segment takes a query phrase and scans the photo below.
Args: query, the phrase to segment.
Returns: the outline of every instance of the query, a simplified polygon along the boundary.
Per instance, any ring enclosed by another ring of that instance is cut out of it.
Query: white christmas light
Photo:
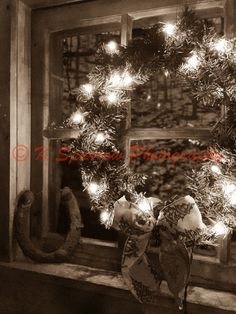
[[[176,26],[174,24],[168,23],[164,25],[163,30],[168,36],[170,36],[174,35],[174,34],[176,30]]]
[[[88,187],[88,190],[90,194],[96,194],[97,193],[99,189],[99,185],[95,182],[91,182]]]
[[[114,92],[110,92],[107,96],[107,101],[112,104],[116,103],[118,99],[118,97],[116,93]]]
[[[128,71],[126,71],[121,74],[118,72],[116,72],[112,74],[109,80],[109,85],[114,88],[126,88],[130,86],[133,82],[133,78]]]
[[[84,123],[84,117],[83,113],[78,110],[79,111],[74,112],[72,115],[70,119],[73,124],[80,124]]]
[[[93,92],[94,88],[93,88],[92,84],[85,84],[83,85],[82,86],[83,92],[89,96],[91,96]]]
[[[106,45],[106,49],[108,53],[113,54],[118,52],[118,46],[117,42],[116,42],[112,40],[113,41],[108,42]]]
[[[104,133],[100,132],[98,133],[97,134],[95,138],[95,143],[97,144],[101,144],[105,141],[106,137]]]
[[[222,174],[221,170],[220,169],[217,165],[212,165],[211,168],[212,171],[217,174]]]
[[[166,70],[165,69],[164,74],[167,78],[169,76],[169,72],[170,71]]]
[[[230,204],[234,206],[235,204],[236,206],[236,185],[230,182],[224,182],[222,186],[222,188],[226,198],[227,198]]]
[[[200,64],[200,60],[198,56],[195,54],[192,55],[192,56],[188,58],[186,64],[184,66],[185,69],[190,71],[197,70],[197,68],[198,68]]]
[[[221,160],[221,163],[225,164],[227,162],[227,158],[223,157],[224,158],[221,158],[220,162]]]
[[[131,75],[130,76],[129,72],[125,72],[123,79],[123,83],[124,87],[128,87],[133,83],[133,79]]]
[[[230,46],[228,41],[226,39],[222,38],[220,39],[219,39],[215,42],[213,43],[212,48],[216,50],[221,53],[225,53],[230,50]]]
[[[121,86],[121,83],[122,79],[120,74],[116,72],[113,74],[112,74],[109,80],[109,83],[114,87],[119,87],[120,84]]]
[[[222,236],[227,234],[228,230],[226,226],[225,226],[223,222],[219,222],[217,223],[213,226],[212,230],[215,234],[217,236]]]
[[[137,205],[140,210],[145,213],[150,212],[152,208],[151,204],[149,202],[146,198],[142,198],[138,203]]]
[[[109,221],[110,217],[110,215],[108,211],[106,210],[105,210],[101,212],[100,215],[100,220],[102,224],[107,225]]]
[[[200,145],[200,142],[198,140],[188,139],[188,141],[194,145]]]

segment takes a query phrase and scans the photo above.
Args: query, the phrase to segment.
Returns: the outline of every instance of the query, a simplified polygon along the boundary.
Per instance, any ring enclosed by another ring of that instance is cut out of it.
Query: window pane
[[[161,128],[184,127],[210,127],[214,125],[220,117],[221,107],[215,108],[201,104],[201,102],[195,100],[190,94],[190,90],[177,78],[169,73],[160,70],[160,71],[151,77],[149,81],[143,85],[138,87],[134,93],[131,105],[131,123],[132,127],[144,127],[148,128],[153,127]],[[145,25],[143,20],[141,27],[133,29],[133,37],[145,37],[145,30],[148,26],[148,24]],[[214,25],[217,32],[222,34],[223,24],[222,19],[218,18],[209,20]],[[148,21],[150,24],[157,23],[157,19]]]
[[[88,33],[88,29],[84,34],[79,33],[71,36],[62,38],[60,46],[62,50],[61,53],[61,62],[59,72],[62,76],[61,84],[57,91],[61,93],[62,97],[60,103],[61,107],[54,108],[51,112],[50,121],[57,125],[61,125],[76,109],[76,102],[73,96],[73,89],[78,88],[79,86],[88,82],[87,76],[95,64],[95,54],[99,45],[112,39],[120,43],[120,31],[110,32]],[[55,167],[55,159],[59,156],[58,152],[63,144],[63,141],[58,141],[57,147],[51,145],[51,169],[56,170],[51,172],[51,182],[57,182],[57,186],[52,184],[49,189],[50,204],[54,204],[56,206],[51,206],[50,213],[51,220],[50,225],[60,233],[66,233],[69,227],[69,219],[68,214],[61,204],[53,199],[55,194],[50,192],[57,191],[66,186],[70,187],[73,191],[78,201],[82,216],[84,227],[82,230],[82,236],[93,238],[113,241],[117,239],[117,232],[113,230],[107,230],[100,224],[98,212],[92,212],[87,192],[83,189],[79,165],[76,161],[72,162],[64,161],[57,162]],[[60,180],[55,180],[59,173]],[[59,103],[54,101],[56,107]],[[60,114],[56,114],[59,110]],[[99,26],[96,29],[98,32]],[[69,145],[70,141],[66,143]]]
[[[148,177],[146,184],[142,189],[142,192],[146,192],[147,196],[157,197],[164,202],[176,198],[190,194],[191,196],[191,191],[188,189],[187,184],[188,176],[191,176],[193,168],[195,170],[199,169],[204,161],[202,159],[207,156],[207,151],[208,143],[188,139],[185,140],[154,140],[132,141],[130,152],[130,167],[136,172],[144,174]],[[208,256],[216,256],[216,251],[215,247],[206,245],[196,246],[194,251],[195,253]]]
[[[76,197],[79,204],[83,222],[84,226],[82,229],[82,236],[92,238],[107,240],[117,240],[117,232],[114,230],[108,230],[103,227],[100,223],[99,218],[99,213],[97,212],[91,211],[91,206],[89,200],[89,195],[84,189],[82,184],[82,180],[79,167],[77,162],[61,162],[62,172],[62,187],[69,186],[73,191]],[[64,208],[60,205],[59,214],[58,230],[61,234],[67,232],[69,225],[69,218],[67,213]]]
[[[120,42],[120,32],[109,32],[97,34],[79,34],[69,37],[64,38],[62,46],[63,46],[63,91],[62,114],[62,121],[69,117],[75,108],[74,101],[75,100],[70,98],[70,93],[73,89],[78,87],[88,82],[87,76],[95,64],[95,53],[100,44],[113,40]]]
[[[59,140],[54,141],[50,141],[49,151],[45,154],[45,158],[49,157],[50,168],[49,193],[49,202],[50,230],[62,234],[66,234],[69,229],[70,220],[68,211],[67,210],[60,201],[60,192],[62,188],[69,187],[73,192],[78,202],[84,227],[81,229],[82,236],[92,238],[113,241],[117,240],[117,232],[114,230],[108,230],[100,224],[99,217],[99,213],[92,211],[88,193],[84,190],[80,169],[80,165],[78,160],[71,160],[65,152],[63,152],[62,147],[69,145],[70,141],[67,142]]]
[[[160,72],[154,75],[148,82],[143,85],[138,87],[133,96],[131,106],[131,123],[132,127],[144,127],[148,128],[155,127],[159,128],[188,127],[210,127],[214,125],[220,117],[221,110],[220,106],[217,108],[203,105],[190,97],[190,91],[178,80],[174,77],[169,76],[165,76],[165,74]]]
[[[187,176],[191,175],[193,169],[198,169],[201,165],[203,161],[202,160],[206,154],[207,147],[207,143],[189,139],[183,140],[178,139],[176,140],[151,140],[133,141],[131,142],[130,163],[131,168],[136,172],[142,173],[148,176],[148,181],[144,189],[146,190],[149,195],[155,196],[159,197],[162,201],[168,200],[172,197],[176,196],[180,197],[189,193],[187,186]]]

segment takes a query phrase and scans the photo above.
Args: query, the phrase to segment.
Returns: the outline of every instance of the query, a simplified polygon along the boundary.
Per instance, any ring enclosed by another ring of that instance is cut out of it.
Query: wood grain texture
[[[22,0],[29,8],[34,9],[40,9],[45,8],[43,9],[49,8],[68,5],[79,4],[89,2],[95,2],[94,5],[101,2],[102,1],[90,0]],[[187,4],[192,7],[196,9],[201,9],[205,10],[211,8],[211,7],[215,8],[220,7],[218,8],[223,8],[224,2],[224,0],[199,0],[201,1],[193,0],[189,0]],[[172,7],[174,7],[176,13],[176,8],[178,8],[185,5],[187,1],[181,0],[171,0],[167,1],[162,0],[157,2],[156,5],[157,8],[161,8],[163,7],[165,3],[168,10]],[[136,1],[128,0],[124,1],[120,1],[118,2],[123,2],[123,5],[125,3],[127,9],[128,9],[130,4],[131,5]],[[117,4],[118,0],[112,0],[113,4]],[[137,4],[141,2],[136,0]],[[110,3],[111,5],[111,0]]]
[[[97,1],[95,0],[22,0],[28,7],[32,9],[36,9],[49,8],[64,5],[71,4],[83,2],[93,1]]]
[[[223,264],[228,264],[230,259],[230,255],[231,241],[231,232],[228,232],[224,237],[220,237],[219,240],[218,255],[219,261]]]
[[[197,139],[210,139],[211,136],[210,129],[192,128],[172,128],[168,129],[156,128],[132,128],[128,129],[125,136],[131,140],[160,139],[182,139],[186,138]],[[75,138],[79,137],[81,133],[79,129],[65,129],[59,128],[57,129],[45,129],[43,132],[43,136],[49,139],[66,139]]]
[[[114,313],[114,306],[109,309],[107,300],[111,300],[114,296],[118,298],[119,304],[124,299],[129,301],[128,305],[132,304],[134,300],[128,290],[120,273],[113,271],[109,272],[101,269],[74,265],[68,263],[59,265],[53,264],[35,264],[27,262],[15,262],[10,264],[4,263],[0,263],[0,271],[1,277],[9,279],[17,278],[18,283],[21,277],[20,284],[24,283],[28,287],[29,278],[40,280],[45,285],[49,285],[50,288],[47,287],[47,295],[52,289],[54,300],[58,292],[55,286],[60,286],[62,291],[68,290],[70,293],[70,305],[71,303],[71,288],[77,289],[73,295],[78,298],[80,295],[79,290],[88,291],[89,297],[86,306],[87,310],[89,299],[91,303],[91,294],[99,293],[99,304],[104,306],[107,314]],[[198,313],[205,314],[209,313],[214,314],[235,314],[236,302],[235,294],[227,292],[213,290],[195,286],[190,286],[188,289],[187,299],[188,305],[188,313],[193,314]],[[140,305],[139,309],[130,313],[144,313],[154,314],[152,313],[178,313],[178,310],[173,303],[173,299],[170,294],[166,282],[163,282],[160,288],[161,294],[157,300],[151,304]],[[67,294],[63,294],[63,310],[66,305],[65,299]],[[69,312],[73,314],[79,312],[77,307],[75,312],[71,307]],[[81,309],[82,314],[86,313]],[[58,311],[51,311],[53,312],[58,313]],[[104,303],[101,303],[102,299]],[[115,313],[121,313],[121,311]]]
[[[18,158],[21,154],[20,151],[16,152],[15,156],[11,155],[10,158],[10,181],[9,200],[10,200],[8,216],[5,220],[8,225],[9,239],[9,258],[13,260],[13,220],[16,198],[19,192],[30,187],[30,162],[31,158],[30,154],[31,148],[31,103],[30,99],[31,95],[30,90],[30,35],[30,12],[27,6],[20,1],[17,0],[12,7],[11,32],[11,42],[10,95],[10,153],[11,153],[20,146],[24,148],[25,159]]]
[[[1,180],[0,189],[0,258],[8,258],[9,254],[9,237],[10,237],[8,220],[9,218],[9,192],[10,186],[9,182],[10,168],[10,47],[11,43],[10,32],[11,24],[10,15],[11,13],[9,7],[11,1],[0,1],[0,43],[1,41],[0,50],[1,67],[0,76],[0,145],[1,149],[0,162],[0,182]]]
[[[224,10],[224,31],[225,35],[229,38],[231,38],[235,37],[236,31],[236,18],[235,20],[236,12],[236,2],[233,0],[227,0],[225,1]]]
[[[129,42],[132,38],[133,22],[133,21],[130,15],[126,14],[123,14],[121,18],[121,45],[126,46],[127,46]],[[130,140],[129,138],[125,136],[122,140],[124,152],[125,152],[125,161],[126,165],[128,165],[130,160],[129,156],[130,144]],[[128,104],[127,105],[127,113],[126,120],[124,124],[126,130],[130,128],[131,126],[131,103],[130,103]]]
[[[103,24],[119,22],[122,15],[129,14],[133,20],[156,16],[162,16],[170,14],[175,15],[183,10],[183,8],[186,3],[185,1],[169,0],[165,1],[163,0],[159,1],[153,0],[146,1],[138,0],[113,0],[111,6],[111,2],[107,0],[97,0],[96,5],[92,2],[76,3],[59,7],[55,7],[54,9],[36,10],[33,11],[33,15],[38,17],[38,28],[47,28],[54,32],[72,29],[99,24]],[[208,16],[214,17],[219,15],[219,11],[223,13],[223,8],[224,0],[193,0],[188,2],[189,6],[195,10],[202,12],[208,9],[209,13]]]
[[[56,129],[47,129],[43,130],[43,136],[49,139],[71,139],[79,137],[81,133],[79,129],[63,129],[60,128]]]
[[[157,139],[155,140],[162,139],[184,139],[188,138],[193,139],[210,139],[211,135],[210,134],[210,129],[192,128],[173,128],[169,129],[153,128],[132,128],[127,131],[127,132],[126,136],[131,140],[140,140]]]

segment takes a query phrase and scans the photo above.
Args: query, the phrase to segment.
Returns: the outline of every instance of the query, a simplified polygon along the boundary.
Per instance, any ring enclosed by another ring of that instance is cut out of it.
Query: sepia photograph
[[[0,314],[236,314],[236,0],[0,0],[0,221]]]

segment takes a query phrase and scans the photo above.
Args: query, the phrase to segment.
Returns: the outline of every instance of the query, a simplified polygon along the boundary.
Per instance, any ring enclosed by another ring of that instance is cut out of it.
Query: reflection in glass
[[[221,110],[220,105],[217,109],[201,104],[201,101],[197,101],[192,97],[190,95],[190,90],[178,79],[174,73],[169,73],[163,69],[159,69],[157,73],[145,84],[143,86],[139,86],[133,94],[131,109],[131,123],[132,127],[136,127],[149,128],[154,127],[161,128],[184,127],[212,127],[220,117]],[[153,20],[144,20],[139,27],[133,29],[133,37],[145,37],[145,29],[153,24],[158,22],[157,17]],[[222,35],[223,29],[223,21],[219,18],[209,19],[208,21],[220,35]]]
[[[187,177],[192,175],[192,169],[198,169],[204,161],[203,160],[207,155],[207,144],[195,140],[188,139],[184,140],[158,140],[152,141],[148,140],[140,141],[131,141],[130,158],[130,167],[136,172],[145,174],[148,178],[147,182],[144,188],[148,195],[159,197],[161,200],[166,201],[170,199],[170,197],[180,197],[189,194],[189,191],[187,185]]]

